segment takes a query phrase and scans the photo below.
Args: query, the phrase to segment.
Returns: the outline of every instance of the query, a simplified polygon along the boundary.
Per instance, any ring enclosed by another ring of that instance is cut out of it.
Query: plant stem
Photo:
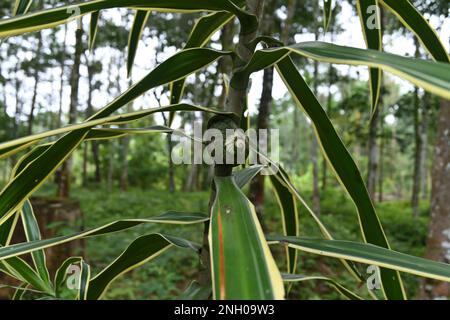
[[[236,72],[242,67],[250,61],[255,49],[251,48],[249,44],[257,37],[258,28],[255,28],[255,31],[250,32],[241,26],[239,41],[236,47],[236,52],[239,58],[234,61],[231,84],[236,77],[241,77],[242,75]],[[236,114],[241,118],[246,108],[247,104],[248,82],[248,78],[246,79],[240,79],[246,84],[244,88],[234,88],[232,84],[230,88],[225,109]],[[263,10],[264,0],[247,0],[246,3],[250,13],[254,14],[259,20]]]
[[[238,70],[248,63],[252,57],[254,50],[250,44],[256,37],[259,29],[255,27],[253,31],[246,30],[241,24],[239,41],[236,47],[237,58],[233,60],[232,83],[234,78],[238,77]],[[248,78],[242,79],[245,86],[241,88],[234,88],[231,84],[228,94],[224,110],[233,112],[241,119],[247,107]],[[198,278],[198,282],[203,286],[211,286],[211,278],[210,257],[208,236],[209,232],[209,222],[205,222],[204,226],[203,241],[203,245],[200,253],[201,267]],[[259,20],[263,10],[264,0],[247,0],[246,5],[248,12],[256,16]],[[215,197],[215,189],[213,180],[211,188],[211,192],[209,206],[210,213]],[[231,174],[231,172],[223,172],[223,169],[216,168],[215,175]]]

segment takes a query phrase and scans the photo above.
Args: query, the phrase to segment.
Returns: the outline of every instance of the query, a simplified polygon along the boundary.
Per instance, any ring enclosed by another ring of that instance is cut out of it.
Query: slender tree
[[[440,105],[438,120],[438,130],[433,163],[431,199],[431,212],[425,257],[432,260],[450,263],[450,253],[448,245],[450,241],[450,148],[449,144],[450,138],[450,101],[442,99]],[[422,281],[421,297],[430,299],[443,298],[450,296],[450,287],[448,282],[439,282],[428,279]]]
[[[429,117],[431,98],[429,93],[425,92],[422,99],[422,108],[420,129],[421,139],[421,158],[420,162],[422,166],[421,173],[421,187],[420,189],[421,197],[424,201],[429,197],[428,186],[428,167],[427,163],[428,157],[428,143]]]
[[[271,67],[264,70],[262,86],[262,91],[259,104],[257,120],[256,126],[258,141],[260,137],[259,134],[260,130],[267,130],[269,127],[269,111],[273,99],[272,96],[274,69],[275,68]],[[259,217],[263,227],[263,228],[267,228],[263,222],[263,213],[265,186],[265,175],[258,175],[251,183],[249,198],[251,200],[255,207],[256,212]],[[266,0],[265,2],[264,13],[261,22],[260,27],[263,34],[271,34],[274,28],[273,10],[275,2],[274,0]]]
[[[318,148],[318,143],[314,133],[312,133],[311,138],[311,151],[310,149],[312,167],[313,179],[313,187],[312,200],[313,208],[316,214],[320,215],[320,194],[319,179],[320,181],[319,172]],[[318,97],[319,75],[319,65],[318,61],[314,61],[314,69],[313,74],[314,78],[313,83],[313,92],[316,97]],[[320,21],[316,19],[314,31],[314,35],[315,41],[319,41],[320,29]],[[317,0],[314,3],[314,12],[316,16],[319,16],[320,10]]]
[[[72,69],[70,79],[71,94],[70,95],[70,103],[68,121],[70,123],[75,123],[77,117],[78,97],[80,74],[80,70],[81,58],[83,50],[83,39],[82,19],[80,18],[79,22],[78,27],[75,32],[75,50]],[[72,160],[71,157],[64,162],[62,166],[59,180],[58,191],[58,196],[65,198],[69,197]]]
[[[57,122],[57,126],[61,128],[62,122],[63,105],[64,89],[65,82],[64,79],[65,70],[66,52],[66,47],[67,29],[67,25],[64,25],[63,29],[64,34],[58,59],[59,63],[60,71],[60,79],[59,100],[59,108]]]
[[[36,41],[37,41],[36,49],[35,54],[34,60],[32,65],[33,69],[33,79],[34,83],[33,88],[33,93],[31,101],[30,112],[28,120],[28,135],[32,134],[33,130],[34,118],[37,97],[38,95],[38,88],[40,80],[41,62],[40,62],[43,44],[42,37],[42,32],[38,32]]]
[[[382,110],[380,117],[380,129],[379,150],[379,156],[378,189],[378,202],[383,202],[384,198],[384,171],[385,163],[384,165],[385,149],[385,116],[383,111]]]
[[[411,196],[411,204],[413,215],[416,219],[419,214],[419,203],[420,195],[421,179],[423,176],[421,170],[423,169],[422,160],[422,138],[420,120],[421,100],[419,96],[419,88],[415,86],[414,93],[413,105],[414,123],[414,163],[413,180],[413,184]],[[414,36],[415,52],[415,57],[418,58],[420,57],[420,47],[419,40]]]

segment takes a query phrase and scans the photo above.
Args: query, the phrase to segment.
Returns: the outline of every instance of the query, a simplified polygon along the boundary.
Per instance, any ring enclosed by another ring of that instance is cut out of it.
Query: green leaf
[[[0,272],[13,278],[16,278],[17,279],[7,268],[4,264],[4,263],[0,261]]]
[[[332,11],[332,0],[323,0],[323,4],[324,22],[324,31],[326,32],[328,30],[331,19]]]
[[[377,0],[381,3],[390,11],[395,14],[404,25],[417,36],[420,41],[435,60],[440,62],[449,63],[450,59],[445,48],[436,32],[409,0]]]
[[[100,299],[112,282],[121,275],[136,268],[148,261],[154,259],[170,247],[174,245],[183,248],[191,249],[197,252],[200,248],[200,246],[186,240],[165,235],[159,234],[149,234],[151,235],[142,236],[133,241],[122,254],[90,281],[89,285],[89,289],[87,293],[87,299],[94,300]]]
[[[152,217],[148,219],[123,219],[112,222],[99,227],[69,235],[61,236],[48,239],[26,242],[14,244],[6,247],[0,247],[0,261],[27,253],[65,243],[78,239],[103,235],[128,229],[142,224],[149,223],[178,224],[193,224],[202,223],[209,220],[209,217],[202,213],[192,212],[183,212],[169,211],[160,215]],[[55,286],[59,283],[57,280]]]
[[[77,297],[80,300],[87,300],[90,286],[90,281],[91,275],[90,266],[83,260],[81,260],[80,267],[81,265],[81,270],[79,278],[79,288],[78,292]]]
[[[145,128],[94,128],[89,130],[83,141],[90,141],[105,140],[136,135],[160,133],[171,133],[176,130],[163,126],[152,126]],[[124,123],[136,121],[156,112],[163,112],[161,109],[168,110],[174,110],[195,111],[193,110],[206,112],[207,109],[193,106],[192,110],[185,105],[180,105],[176,106],[170,106],[159,109],[142,112],[123,114],[119,117],[112,117],[102,118],[101,122],[108,121],[113,119],[122,121],[131,118],[133,119],[129,121],[125,121]],[[28,153],[23,156],[14,170],[18,172],[22,171],[26,166],[33,161],[49,148],[51,147],[53,143],[45,143],[34,148]],[[89,127],[91,122],[85,122],[80,125],[67,126],[64,130],[69,131],[76,127]],[[41,134],[34,142],[35,143],[39,142],[45,136],[49,136],[54,135],[53,130]],[[24,139],[34,139],[34,136],[29,136]],[[210,110],[211,113],[216,113],[215,110]],[[222,114],[224,112],[217,111]],[[15,141],[11,141],[11,143],[15,143]],[[181,131],[176,131],[181,134]],[[95,122],[99,122],[97,119]]]
[[[253,206],[234,182],[232,177],[216,177],[214,179],[216,187],[216,196],[211,211],[211,217],[209,235],[209,241],[211,253],[211,260],[213,295],[215,299],[284,299],[284,289],[281,276],[265,240]]]
[[[13,13],[14,16],[18,15],[22,15],[27,13],[30,7],[33,2],[33,0],[16,0],[15,3]]]
[[[288,188],[277,179],[275,175],[270,175],[270,180],[281,212],[282,218],[283,234],[287,236],[299,236],[299,218],[296,201],[294,196],[290,192]],[[297,251],[290,248],[286,248],[287,264],[288,269],[287,270],[288,273],[295,273],[297,265]]]
[[[281,185],[285,187],[288,192],[300,202],[303,208],[310,214],[314,221],[318,226],[322,234],[325,238],[329,240],[334,240],[331,234],[326,227],[319,218],[311,209],[295,187],[291,182],[287,174],[283,168],[279,167],[277,173],[273,172],[273,177],[275,177]],[[356,267],[351,261],[347,261],[341,258],[340,261],[347,271],[361,284],[365,282],[365,279],[360,273]],[[276,164],[272,160],[268,159],[267,160],[272,166],[276,167]],[[369,293],[374,299],[378,299],[370,290]]]
[[[342,46],[321,42],[302,42],[288,47],[296,53],[316,60],[333,63],[352,65],[364,65],[382,69],[409,81],[422,88],[444,98],[450,99],[450,66],[448,63],[436,62],[404,57],[392,54],[371,50]]]
[[[61,298],[61,293],[63,288],[70,288],[71,290],[76,290],[74,296],[73,294],[73,299],[80,300],[87,300],[87,293],[89,289],[89,283],[91,279],[91,275],[90,266],[84,261],[82,257],[70,257],[65,260],[57,270],[55,276],[54,280],[55,292],[55,298]],[[69,283],[69,280],[74,282]],[[69,285],[73,286],[74,287],[69,287]]]
[[[274,162],[269,158],[265,157],[265,161],[271,164],[271,167],[279,169],[276,171],[271,169],[272,173],[279,183],[286,187],[289,192],[297,199],[311,216],[316,224],[317,224],[324,238],[332,240],[333,238],[331,234],[326,227],[315,213],[311,209],[295,187],[290,180],[284,169]],[[342,264],[357,281],[362,282],[364,281],[364,279],[359,272],[355,266],[350,262],[344,261],[346,260],[341,260]]]
[[[374,245],[348,241],[315,239],[279,236],[270,236],[267,240],[286,244],[296,249],[320,255],[338,258],[342,258],[370,265],[375,265],[384,268],[388,268],[424,277],[443,281],[450,282],[450,265],[443,263],[409,255]]]
[[[26,166],[32,162],[44,153],[44,152],[53,144],[49,143],[48,144],[44,144],[37,146],[34,148],[29,152],[20,158],[18,162],[14,167],[12,171],[12,177],[14,177],[18,175],[22,170],[26,168]]]
[[[237,72],[235,72],[230,84],[233,88],[238,89],[246,88],[248,79],[251,74],[259,71],[269,67],[273,65],[284,58],[290,53],[289,48],[281,47],[283,48],[275,48],[260,50],[256,51],[247,65]]]
[[[238,171],[237,171],[233,173],[236,185],[241,189],[248,183],[264,169],[264,165],[254,165]]]
[[[53,290],[50,285],[43,281],[31,266],[30,266],[23,260],[17,257],[12,257],[1,261],[4,267],[5,267],[10,275],[19,280],[25,283],[29,284],[38,290],[45,292],[49,294],[53,294]],[[8,247],[0,247],[0,250],[6,248]]]
[[[319,281],[328,283],[330,285],[339,293],[350,300],[362,300],[364,299],[346,288],[333,279],[321,276],[306,276],[291,274],[283,274],[283,280],[286,282],[294,282],[315,281]]]
[[[266,68],[283,59],[288,51],[316,60],[338,64],[357,65],[363,65],[375,68],[379,68],[389,72],[409,81],[416,85],[444,98],[450,99],[450,65],[446,63],[404,57],[379,51],[342,46],[332,44],[318,41],[312,42],[304,42],[285,47],[275,48],[260,50],[256,52],[247,66],[241,70],[241,74],[246,75]],[[238,88],[246,84],[238,81],[240,77],[232,82],[232,86]]]
[[[201,17],[197,19],[185,45],[184,49],[199,47],[204,47],[210,40],[212,36],[226,24],[234,18],[233,14],[226,12],[215,12]]]
[[[357,0],[357,7],[360,21],[363,33],[367,48],[379,51],[383,50],[382,49],[381,19],[377,0]],[[373,115],[376,109],[380,97],[382,76],[381,69],[377,68],[370,68],[369,73],[370,79],[371,101],[371,114]]]
[[[0,21],[0,38],[8,37],[52,27],[69,22],[87,14],[104,9],[128,7],[128,8],[166,12],[189,13],[203,11],[228,11],[238,16],[243,24],[248,28],[256,26],[256,17],[248,14],[242,10],[229,0],[199,0],[193,1],[175,0],[95,0],[76,3],[70,5],[44,10],[31,14],[26,15]]]
[[[135,15],[131,31],[130,30],[128,41],[128,48],[127,69],[127,73],[128,77],[130,77],[136,54],[140,38],[149,16],[151,11],[142,10],[138,10]]]
[[[69,274],[69,268],[70,268],[74,265],[80,264],[82,260],[82,257],[70,257],[65,260],[57,270],[55,274],[54,282],[55,292],[56,297],[59,297],[63,286],[65,284]]]
[[[99,125],[113,125],[130,123],[142,119],[155,113],[177,111],[189,111],[210,112],[214,114],[218,114],[233,117],[233,113],[208,108],[204,107],[187,104],[170,105],[165,107],[149,109],[112,116],[86,121],[82,123],[70,125],[57,129],[51,130],[5,142],[0,143],[0,150],[9,150],[8,157],[22,150],[21,146],[25,143],[29,146],[49,137],[59,135],[80,129],[90,129],[85,139],[89,139],[100,138],[105,135],[111,137],[115,135],[106,133],[107,131],[112,132],[112,128],[103,128],[99,129],[93,128]],[[164,133],[169,133],[173,130],[163,126],[153,126],[148,128],[142,129],[128,130],[123,128],[114,131],[119,135],[157,132]],[[42,154],[43,150],[48,148],[51,144],[38,146],[34,153],[33,160]],[[19,167],[23,169],[24,165]],[[4,157],[0,155],[0,159]]]
[[[41,240],[41,236],[38,223],[29,200],[26,200],[24,204],[21,211],[21,218],[23,225],[27,241],[32,241]],[[32,256],[33,262],[39,275],[43,281],[47,283],[51,286],[50,278],[46,263],[46,258],[44,250],[39,250],[32,252]]]
[[[21,207],[24,202],[45,180],[70,154],[80,143],[86,134],[86,130],[79,130],[70,133],[64,136],[57,141],[39,157],[33,161],[33,165],[28,166],[23,170],[12,180],[7,184],[0,194],[0,224],[4,223],[17,209]]]
[[[312,122],[316,136],[327,161],[333,169],[338,179],[350,196],[356,206],[363,237],[365,241],[382,247],[389,248],[388,242],[362,178],[359,169],[336,132],[326,113],[301,75],[296,69],[294,64],[290,58],[286,58],[277,64],[277,69],[281,77],[299,106],[308,115]],[[383,285],[387,298],[392,299],[403,299],[405,296],[403,285],[399,273],[386,269],[381,269],[381,276]]]
[[[14,146],[7,147],[0,149],[0,159],[6,158],[31,146],[34,142],[32,140],[32,142],[14,145]],[[0,143],[0,145],[1,147],[2,143]]]
[[[235,77],[231,83],[232,86],[237,89],[244,87],[247,76],[252,73],[266,68],[281,60],[290,52],[298,54],[316,60],[333,63],[352,65],[364,65],[375,68],[379,68],[394,74],[446,99],[450,99],[450,65],[446,63],[430,61],[404,57],[379,51],[342,46],[332,44],[318,41],[304,42],[284,47],[259,50],[255,52],[251,60],[239,73],[243,77]]]
[[[0,245],[3,246],[7,246],[10,242],[12,238],[13,233],[19,217],[19,213],[16,213],[12,215],[1,225],[0,226]]]
[[[94,45],[98,27],[98,23],[100,12],[101,11],[96,11],[91,14],[90,26],[89,35],[89,51],[92,51]]]
[[[160,133],[172,133],[174,130],[164,126],[154,126],[146,128],[97,128],[91,129],[85,138],[85,141],[96,140],[103,140],[117,138],[127,136],[147,134]]]

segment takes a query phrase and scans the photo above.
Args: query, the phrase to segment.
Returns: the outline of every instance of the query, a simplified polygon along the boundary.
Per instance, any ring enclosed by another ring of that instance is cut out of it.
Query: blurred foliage
[[[85,189],[77,188],[74,193],[81,204],[85,217],[85,228],[97,226],[121,218],[144,218],[153,216],[168,210],[189,210],[207,212],[209,194],[205,192],[177,192],[171,195],[167,191],[132,189],[127,192],[116,190],[110,193],[100,189]],[[170,252],[116,280],[110,288],[104,299],[176,299],[197,275],[199,260],[193,253],[181,249],[171,248]],[[422,257],[424,252],[429,209],[429,204],[425,202],[421,204],[421,216],[415,220],[411,219],[411,209],[406,201],[389,201],[377,205],[379,215],[394,250]],[[128,243],[140,235],[157,232],[175,235],[201,243],[202,225],[192,226],[158,225],[149,224],[107,237],[101,237],[87,241],[87,261],[93,268],[94,275],[118,256]],[[323,196],[321,219],[336,239],[361,240],[354,205],[340,190],[333,187],[327,190]],[[307,275],[321,275],[339,279],[340,283],[351,289],[357,286],[353,278],[345,271],[340,263],[334,259],[301,253],[297,273]],[[343,299],[332,288],[319,282],[306,282],[293,285],[289,299]],[[282,230],[278,206],[270,188],[267,191],[264,220],[269,233],[276,233]],[[306,211],[302,210],[300,214],[301,226],[300,235],[310,237],[322,237],[315,223]],[[419,278],[411,276],[404,276],[409,296],[414,297],[418,290]],[[285,257],[282,247],[273,247],[276,260],[281,268],[285,268]],[[356,292],[367,297],[367,290],[361,286]],[[310,196],[310,192],[301,192],[307,200]],[[364,275],[366,266],[360,265],[360,270]],[[51,188],[47,188],[47,193],[52,193]],[[64,234],[71,231],[64,228]],[[40,194],[46,194],[44,189]]]

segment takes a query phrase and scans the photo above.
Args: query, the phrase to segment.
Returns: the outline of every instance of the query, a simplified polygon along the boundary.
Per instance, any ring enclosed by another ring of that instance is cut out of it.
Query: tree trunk
[[[318,143],[316,138],[314,134],[312,134],[311,153],[311,159],[313,171],[313,192],[312,196],[313,208],[314,212],[318,215],[320,215],[320,196],[319,179],[319,175],[318,152]]]
[[[419,122],[419,96],[418,89],[416,86],[414,96],[414,132],[415,142],[413,174],[413,185],[411,197],[411,205],[414,218],[417,218],[419,214],[419,205],[420,187],[421,185],[420,180],[422,176],[421,171],[422,168],[421,163],[421,138]]]
[[[175,188],[174,171],[175,171],[174,164],[172,158],[172,152],[173,148],[172,135],[171,133],[168,133],[166,137],[166,142],[168,153],[168,159],[167,157],[168,165],[168,189],[170,193],[174,193],[175,192]],[[165,126],[168,126],[169,122],[163,112],[162,114]],[[159,107],[161,107],[160,97],[157,97],[155,93],[155,98],[157,99]],[[184,123],[180,126],[184,128]]]
[[[297,0],[288,0],[287,16],[284,22],[283,27],[281,31],[281,41],[285,44],[289,42],[291,28],[292,26]],[[292,136],[295,137],[301,134],[300,122],[301,112],[298,108],[294,108],[292,118],[293,116],[292,127]],[[290,145],[291,155],[290,160],[292,164],[298,163],[300,159],[300,151],[301,147],[299,143],[296,139],[290,139],[293,141]]]
[[[333,66],[332,64],[329,65],[328,74],[328,92],[327,99],[326,112],[329,117],[332,105],[333,96],[331,92],[331,88],[334,83]],[[323,158],[322,177],[322,185],[321,187],[322,191],[325,191],[327,187],[327,175],[328,163],[326,158],[324,154]],[[330,31],[329,29],[331,40],[331,42],[334,42],[334,30],[333,26],[330,26]]]
[[[421,185],[420,190],[423,200],[426,200],[428,196],[428,168],[427,164],[428,152],[428,135],[429,115],[430,93],[425,93],[423,97],[422,110],[422,120],[420,125],[421,139],[421,160],[420,162],[422,167],[421,172]]]
[[[69,119],[69,123],[75,123],[77,115],[78,95],[80,72],[81,55],[83,50],[82,36],[83,32],[81,27],[76,30],[75,36],[76,40],[75,49],[74,61],[70,80],[71,90],[70,100]],[[66,198],[69,197],[70,189],[70,175],[72,162],[72,158],[70,156],[63,164],[61,170],[60,179],[58,189],[58,196]]]
[[[269,121],[270,109],[273,99],[272,95],[273,85],[274,68],[272,67],[264,69],[262,88],[257,120],[257,141],[259,141],[259,130],[267,130],[269,127]],[[265,189],[265,175],[258,175],[251,181],[249,193],[249,199],[254,204],[256,213],[258,217],[263,229],[267,230],[266,224],[264,222],[263,216]],[[260,28],[264,34],[271,34],[273,29],[273,19],[274,1],[266,1],[265,6],[265,12],[260,25]],[[288,24],[284,24],[288,29]]]
[[[421,180],[422,175],[421,171],[422,167],[421,160],[422,145],[420,129],[420,109],[419,88],[415,86],[414,95],[414,131],[415,143],[414,158],[413,185],[411,197],[411,205],[414,218],[417,218],[419,214],[419,203]],[[417,37],[414,37],[415,47],[416,47],[415,56],[418,59],[420,55],[419,50],[419,43]]]
[[[288,0],[287,12],[287,16],[284,22],[283,29],[282,27],[281,34],[281,41],[286,44],[287,44],[288,41],[290,37],[290,33],[292,25],[296,7],[297,3],[297,0]]]
[[[4,107],[4,109],[3,111],[6,118],[8,115],[6,106],[7,104],[7,98],[6,85],[7,81],[5,75],[4,77],[3,72],[1,64],[0,65],[0,83],[2,94],[2,103]]]
[[[124,136],[126,137],[122,138],[120,147],[121,149],[121,161],[122,165],[120,179],[120,190],[123,191],[127,191],[128,187],[128,179],[129,181],[128,172],[128,156],[130,139],[128,136]],[[130,102],[127,106],[126,110],[128,111],[126,112],[132,112],[133,110],[133,102]],[[132,83],[130,79],[129,86],[131,87]],[[127,126],[125,123],[122,127],[126,128]]]
[[[98,184],[101,183],[101,171],[100,158],[99,145],[97,141],[93,141],[91,147],[92,145],[92,151],[95,169],[94,177],[94,181]]]
[[[199,164],[191,164],[189,172],[188,177],[186,181],[185,188],[184,188],[186,192],[191,192],[195,190],[197,190],[198,183],[198,179],[200,166]]]
[[[120,142],[120,149],[121,165],[122,163],[121,169],[120,180],[119,182],[121,191],[127,191],[128,189],[128,182],[129,178],[128,169],[128,157],[130,138],[126,135]],[[133,103],[129,103],[127,107],[127,112],[131,112],[133,109]],[[124,128],[127,125],[123,125]]]
[[[318,142],[316,137],[314,133],[312,133],[312,140],[310,154],[311,152],[311,159],[313,171],[313,184],[312,205],[314,212],[318,215],[320,215],[320,200],[319,175],[318,152]],[[313,91],[314,95],[318,98],[319,66],[318,61],[314,61],[314,70]],[[319,27],[317,24],[315,32],[315,40],[318,41],[319,37]],[[315,3],[315,12],[317,13],[319,9],[317,3]]]
[[[122,169],[120,177],[120,187],[121,191],[127,191],[128,187],[128,159],[129,141],[129,137],[124,137],[121,142],[121,147]]]
[[[15,91],[15,110],[13,122],[13,128],[12,137],[13,139],[17,138],[19,133],[18,131],[19,127],[19,123],[22,112],[22,106],[19,91],[20,93],[21,86],[21,82],[17,76],[18,68],[18,64],[16,64],[14,71],[15,79],[14,83]],[[5,108],[6,110],[6,105]]]
[[[194,191],[197,187],[199,171],[200,163],[197,162],[194,155],[194,158],[192,162],[189,166],[188,176],[184,182],[184,186],[183,187],[184,191],[189,192]],[[196,115],[193,115],[192,119],[193,127],[195,124],[200,122]],[[196,98],[200,101],[202,100],[202,95],[197,92],[194,93],[194,94]],[[191,146],[191,153],[195,155],[195,151],[196,145],[194,142]],[[197,83],[197,74],[195,82]],[[199,91],[201,90],[196,90]]]
[[[100,184],[101,182],[101,165],[99,147],[99,141],[91,141],[91,147],[94,165],[94,179],[95,183]],[[94,82],[93,84],[93,79],[95,71],[93,64],[88,64],[88,79],[89,87],[87,109],[87,117],[90,117],[94,112],[94,108],[92,104],[92,97]]]
[[[109,144],[108,153],[108,163],[107,182],[107,189],[110,194],[113,191],[114,183],[113,176],[114,178],[114,157],[115,141],[111,140],[108,144]]]
[[[446,263],[450,263],[450,249],[449,245],[450,241],[450,175],[450,101],[442,99],[438,119],[438,131],[434,157],[432,177],[431,204],[431,214],[427,244],[425,257],[432,260]],[[421,297],[425,299],[448,298],[450,295],[450,287],[448,282],[439,282],[427,279],[422,281]]]
[[[174,193],[176,189],[175,190],[174,170],[174,164],[171,157],[172,152],[173,148],[172,136],[171,134],[167,134],[167,138],[166,138],[169,155],[168,158],[168,179],[169,191],[170,193]]]
[[[87,62],[88,80],[88,95],[86,103],[87,104],[86,113],[86,118],[89,118],[93,113],[92,98],[93,86],[93,82],[94,68],[91,62],[89,61]],[[86,187],[88,183],[87,173],[88,157],[88,143],[83,144],[83,162],[82,179],[82,183],[83,187]],[[86,61],[88,60],[86,57]]]
[[[327,100],[326,112],[329,115],[331,109],[332,99],[331,86],[333,85],[332,74],[332,67],[331,63],[329,67],[328,78],[328,82],[329,80],[328,87],[329,85]],[[325,156],[323,156],[322,177],[322,185],[321,187],[322,191],[325,191],[327,187],[327,168],[328,164]]]
[[[84,143],[86,144],[83,144],[83,155],[82,174],[82,185],[83,187],[87,187],[88,183],[87,173],[88,157],[88,144]]]
[[[57,126],[59,129],[62,125],[62,114],[63,104],[64,82],[65,65],[66,51],[66,47],[67,29],[67,25],[64,25],[64,38],[63,40],[59,63],[60,65],[60,83],[59,102],[58,121]]]
[[[233,44],[234,30],[234,20],[225,25],[222,29],[220,39],[222,50],[228,50],[232,49]],[[230,76],[232,69],[232,64],[231,57],[226,57],[219,60],[219,64],[218,68],[222,75]],[[218,107],[222,109],[225,105],[227,96],[227,85],[225,81],[224,77],[222,77],[222,88],[221,93],[218,100]]]
[[[259,130],[268,129],[268,126],[270,109],[269,109],[272,102],[272,98],[273,78],[274,69],[272,67],[264,70],[263,85],[259,108],[258,116],[257,121],[257,130],[258,142],[259,140]],[[264,196],[264,185],[265,175],[257,175],[252,181],[250,187],[249,198],[254,205],[257,214],[263,227],[264,227],[262,216],[263,218]]]
[[[403,178],[400,170],[396,170],[395,163],[395,155],[396,155],[400,152],[398,147],[397,146],[397,138],[396,127],[394,126],[393,125],[392,130],[390,145],[390,149],[389,151],[391,155],[394,155],[393,159],[391,159],[391,163],[389,170],[389,174],[394,178],[392,178],[395,182],[395,196],[398,200],[403,198],[403,188],[402,190],[403,182]],[[395,164],[393,166],[392,163],[393,163]]]
[[[384,172],[384,161],[383,163],[384,155],[385,144],[384,129],[384,122],[385,120],[383,114],[381,114],[380,119],[380,137],[379,158],[379,166],[378,187],[378,202],[383,202],[383,192]]]
[[[119,155],[118,159],[121,165],[120,175],[119,176],[119,187],[121,191],[126,191],[128,188],[128,158],[129,142],[130,140],[128,136],[126,136],[119,140],[118,143]],[[118,92],[122,92],[122,87],[120,81],[120,70],[125,60],[125,56],[119,56],[116,65],[117,69],[116,86]],[[126,112],[132,112],[133,108],[133,102],[129,102],[126,107]],[[130,88],[132,85],[132,81],[130,78],[128,85]],[[120,125],[121,128],[127,128],[127,124],[122,124],[124,125]]]
[[[379,98],[378,105],[372,116],[369,128],[368,147],[367,184],[367,189],[372,201],[375,201],[375,195],[376,195],[379,160],[378,155],[378,146],[377,141],[379,120],[380,114],[380,109],[383,108],[383,95],[385,94],[383,74],[380,78],[381,85],[380,94]],[[384,30],[384,26],[387,26],[386,16],[383,9],[380,7],[381,35],[383,37]]]
[[[377,180],[377,175],[379,159],[378,158],[378,151],[377,138],[378,132],[379,114],[381,106],[381,96],[378,108],[375,111],[371,120],[370,125],[368,143],[368,164],[367,187],[370,196],[372,200],[376,200],[375,199]]]
[[[38,42],[35,53],[34,70],[33,76],[34,80],[34,85],[32,98],[31,103],[30,112],[28,122],[28,135],[31,135],[32,133],[33,126],[34,122],[34,114],[36,105],[36,101],[38,92],[39,78],[39,70],[41,67],[39,60],[41,55],[42,47],[42,36],[41,32],[38,32],[37,36]]]
[[[198,190],[207,190],[212,181],[214,174],[214,170],[213,166],[201,165],[201,171],[198,183]],[[208,95],[204,105],[214,105],[215,101],[215,90],[217,86],[217,76],[212,84]],[[201,113],[202,121],[202,125],[203,133],[207,128],[207,124],[211,117],[206,113]]]
[[[17,138],[19,135],[19,127],[20,119],[22,112],[22,103],[20,97],[21,82],[17,76],[18,68],[18,64],[16,64],[14,68],[15,82],[14,80],[15,98],[15,109],[13,121],[13,126],[11,136],[12,140],[13,139]],[[11,163],[11,167],[15,167],[17,160],[17,155],[13,155],[10,159]],[[5,104],[5,108],[6,110],[6,106]]]

